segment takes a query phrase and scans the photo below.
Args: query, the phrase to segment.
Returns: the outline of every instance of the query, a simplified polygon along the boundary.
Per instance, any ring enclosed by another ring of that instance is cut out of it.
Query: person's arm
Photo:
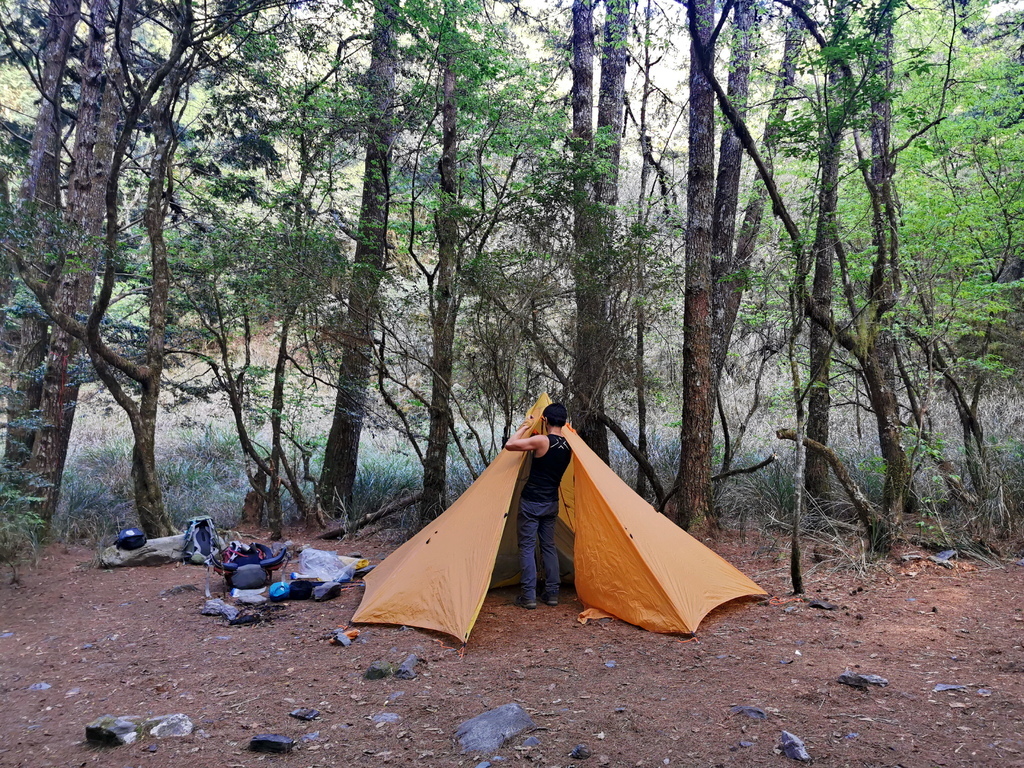
[[[548,438],[544,435],[538,435],[528,436],[533,429],[535,420],[532,416],[528,416],[524,422],[506,443],[504,448],[511,451],[517,451],[522,452],[531,451],[548,447]]]

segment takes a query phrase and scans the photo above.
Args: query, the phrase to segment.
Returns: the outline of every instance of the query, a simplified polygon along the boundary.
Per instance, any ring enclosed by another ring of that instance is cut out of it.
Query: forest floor
[[[903,562],[898,556],[866,569],[816,567],[807,575],[808,598],[836,603],[838,610],[821,610],[789,597],[787,556],[756,537],[725,534],[709,544],[778,599],[737,601],[708,615],[693,640],[651,633],[615,620],[579,624],[580,605],[568,589],[560,606],[527,611],[513,606],[514,589],[490,592],[462,658],[451,640],[419,630],[365,624],[352,647],[331,646],[324,637],[349,622],[361,595],[358,587],[329,602],[284,602],[265,623],[238,627],[201,614],[205,569],[184,565],[104,571],[93,567],[90,549],[52,547],[18,586],[0,585],[0,766],[204,767],[279,766],[475,766],[486,760],[493,766],[775,766],[796,764],[776,751],[784,729],[803,739],[815,766],[1024,766],[1024,567],[960,561],[951,570],[927,561]],[[194,734],[104,749],[84,744],[85,725],[100,715],[159,715],[179,712],[195,721]],[[539,728],[515,737],[494,753],[461,755],[453,734],[464,720],[513,701],[528,711]],[[401,662],[410,653],[421,657],[416,680],[365,680],[362,674],[373,661]],[[280,733],[298,742],[290,755],[261,755],[246,750],[258,733]],[[358,551],[375,562],[391,548],[381,538],[369,537],[336,546],[340,553]],[[836,682],[845,669],[888,678],[887,687],[853,688]],[[320,719],[304,723],[288,715],[299,706],[320,709]],[[747,705],[764,709],[764,721],[729,709]],[[586,761],[568,755],[581,742],[593,753]],[[398,715],[396,722],[375,722],[381,712]],[[960,685],[963,689],[935,692],[936,684]],[[199,589],[166,593],[181,584]],[[531,734],[540,744],[521,746]]]

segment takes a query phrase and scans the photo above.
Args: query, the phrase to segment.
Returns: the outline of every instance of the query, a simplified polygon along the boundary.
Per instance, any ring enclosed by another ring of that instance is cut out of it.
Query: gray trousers
[[[525,599],[536,600],[537,570],[535,551],[536,545],[539,538],[541,555],[545,575],[545,591],[550,595],[558,595],[560,583],[559,561],[554,539],[554,531],[558,513],[558,501],[548,502],[533,502],[522,500],[517,521],[517,531],[520,556],[522,594]]]

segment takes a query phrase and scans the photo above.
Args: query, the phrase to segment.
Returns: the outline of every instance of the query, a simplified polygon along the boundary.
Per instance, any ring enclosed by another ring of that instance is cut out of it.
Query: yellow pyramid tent
[[[655,510],[612,471],[570,427],[563,430],[574,456],[562,482],[556,540],[564,573],[575,582],[576,593],[586,608],[580,620],[611,615],[654,632],[693,633],[710,610],[737,597],[767,594],[741,572]],[[436,630],[467,641],[489,588],[518,583],[519,572],[516,527],[519,493],[529,473],[530,453],[502,451],[457,502],[367,574],[364,595],[353,622],[401,624]],[[530,412],[537,417],[551,401],[544,394]]]

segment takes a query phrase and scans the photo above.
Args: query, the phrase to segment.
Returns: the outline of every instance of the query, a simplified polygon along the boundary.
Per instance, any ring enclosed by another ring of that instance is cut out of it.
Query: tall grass
[[[232,431],[211,425],[200,429],[188,429],[165,440],[158,452],[158,469],[166,507],[176,525],[183,525],[188,518],[200,515],[211,515],[219,525],[230,526],[236,521],[248,486],[238,440]],[[109,436],[102,442],[94,442],[69,455],[62,486],[60,502],[52,526],[54,537],[66,541],[99,541],[109,538],[121,528],[135,524],[131,467],[132,441],[127,436]]]

